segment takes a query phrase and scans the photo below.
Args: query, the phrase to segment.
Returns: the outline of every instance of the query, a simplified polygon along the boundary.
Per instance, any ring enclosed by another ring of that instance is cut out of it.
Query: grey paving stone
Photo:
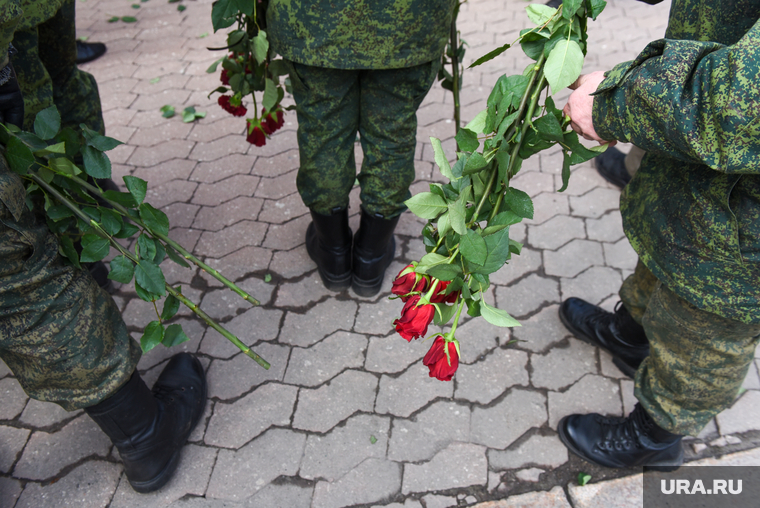
[[[255,309],[252,305],[228,289],[222,289],[207,291],[200,303],[200,307],[211,317],[218,320],[237,316],[241,313],[245,313]],[[258,296],[255,292],[251,295],[260,300],[265,300],[259,294]],[[270,287],[269,291],[273,291]]]
[[[374,404],[378,380],[374,375],[352,370],[348,370],[326,384],[316,389],[301,388],[298,399],[298,403],[292,424],[294,428],[317,432],[327,432],[338,423],[358,411],[371,412]]]
[[[758,374],[758,370],[757,366],[755,362],[751,363],[746,377],[741,387],[748,390],[756,390],[760,389],[760,377]]]
[[[566,415],[575,414],[599,413],[603,415],[622,416],[622,404],[618,385],[615,381],[596,375],[588,374],[564,393],[560,393],[552,391],[548,392],[549,420],[549,426],[555,430],[560,419]]]
[[[293,348],[285,377],[286,383],[304,386],[317,386],[332,378],[344,369],[361,367],[364,362],[364,354],[369,340],[363,335],[340,331],[333,334],[308,349],[298,348]]]
[[[622,219],[619,211],[614,210],[596,219],[586,219],[586,229],[590,240],[609,242],[616,242],[625,237],[622,225]]]
[[[526,482],[538,482],[541,474],[545,472],[544,470],[537,468],[530,468],[519,471],[515,473],[515,477],[519,480]]]
[[[55,506],[59,507],[84,508],[100,508],[108,505],[116,489],[123,468],[121,464],[116,464],[98,460],[86,462],[80,465],[63,477],[52,483],[43,486],[37,483],[28,483],[15,506],[19,508],[38,508],[42,506],[46,506],[49,500],[55,500]]]
[[[387,298],[381,298],[375,302],[362,302],[359,306],[359,310],[356,316],[355,331],[360,333],[375,334],[386,334],[391,333],[394,329],[393,321],[399,317],[403,304],[400,300],[390,300]],[[384,286],[384,289],[390,286]]]
[[[306,273],[315,269],[315,264],[309,257],[305,248],[301,247],[297,247],[289,251],[278,251],[273,254],[271,262],[269,266],[269,270],[285,278],[298,277]]]
[[[599,188],[595,188],[583,196],[576,197],[572,195],[569,200],[572,215],[581,217],[598,218],[608,211],[619,208],[620,197],[620,193],[617,189]]]
[[[510,181],[510,185],[525,192],[530,196],[535,196],[543,192],[550,192],[554,191],[554,177],[549,174],[532,171],[521,171],[515,178]]]
[[[513,255],[510,261],[496,272],[490,274],[490,280],[493,284],[502,285],[509,284],[521,277],[531,272],[538,270],[542,265],[542,252],[524,247],[519,256]],[[515,231],[515,226],[512,227],[511,233]],[[516,239],[513,235],[512,238]]]
[[[188,442],[193,443],[201,443],[204,437],[207,425],[213,413],[214,406],[215,404],[213,400],[208,400],[204,408],[204,412],[196,426],[188,437]]]
[[[456,338],[459,340],[461,348],[460,364],[472,364],[476,362],[484,356],[495,349],[499,344],[508,342],[510,330],[508,329],[497,327],[480,318],[472,318],[467,321],[459,325],[456,332]]]
[[[555,251],[544,251],[544,267],[546,275],[551,275],[563,277],[573,277],[590,267],[596,265],[604,265],[604,259],[602,248],[597,242],[586,240],[579,240],[577,239],[572,241]]]
[[[597,187],[604,187],[608,185],[604,179],[595,168],[587,164],[583,164],[573,168],[572,174],[569,180],[568,188],[564,192],[571,196],[580,196]]]
[[[15,504],[23,489],[20,482],[6,477],[0,477],[0,506],[9,507],[13,507]],[[42,504],[37,506],[43,506]]]
[[[453,383],[440,381],[429,377],[429,369],[418,362],[411,366],[408,370],[397,377],[393,378],[386,375],[382,376],[375,406],[375,412],[379,414],[391,414],[402,417],[407,417],[431,401],[439,397],[446,398],[451,397],[453,393]]]
[[[390,335],[385,337],[370,337],[366,357],[364,368],[369,371],[383,373],[394,373],[403,371],[410,365],[424,357],[429,349],[428,343],[417,340],[408,342],[394,332]]]
[[[716,419],[721,435],[742,433],[751,430],[758,430],[760,427],[760,392],[755,390],[748,390],[729,408],[717,415]]]
[[[297,473],[304,448],[306,438],[305,434],[282,429],[271,429],[238,451],[220,450],[205,497],[238,501],[247,499],[280,475],[292,476]]]
[[[760,462],[760,448],[754,448],[745,451],[724,455],[720,457],[714,457],[702,459],[689,463],[689,465],[698,466],[757,466]]]
[[[334,293],[326,289],[323,284],[318,273],[315,271],[313,274],[297,282],[287,282],[280,284],[275,305],[278,307],[303,307]],[[316,269],[316,265],[312,263],[312,269]]]
[[[2,407],[2,419],[12,420],[21,414],[29,398],[27,396],[16,379],[8,377],[0,380],[0,407]]]
[[[10,473],[11,469],[19,454],[26,444],[31,430],[7,426],[0,426],[0,472],[5,473]]]
[[[510,387],[518,385],[527,386],[529,382],[527,367],[528,359],[528,353],[512,349],[497,349],[482,360],[471,365],[460,364],[455,376],[456,384],[455,398],[483,404],[487,404],[502,394]]]
[[[585,226],[583,219],[562,215],[558,215],[539,225],[528,225],[528,240],[531,246],[540,249],[554,250],[574,239],[583,239],[586,237]]]
[[[344,425],[336,427],[326,435],[309,435],[307,439],[299,476],[309,480],[319,479],[334,482],[346,474],[369,457],[384,458],[387,446],[390,427],[390,418],[361,414],[348,419]]]
[[[228,400],[238,397],[252,388],[268,381],[282,381],[286,367],[291,348],[277,344],[263,343],[255,346],[254,351],[270,363],[270,369],[264,369],[248,356],[242,353],[229,360],[213,360],[207,372],[208,390],[208,396],[224,400]]]
[[[546,436],[535,434],[515,448],[503,451],[497,450],[488,450],[489,468],[493,470],[503,470],[520,468],[531,465],[554,469],[568,461],[568,453],[567,449],[556,435]]]
[[[193,445],[186,445],[183,449],[177,471],[166,485],[158,491],[146,494],[139,494],[132,489],[123,475],[109,508],[161,508],[168,506],[186,495],[200,496],[205,493],[217,458],[217,449]]]
[[[44,480],[52,477],[65,467],[93,454],[104,458],[112,445],[110,440],[106,436],[89,417],[82,416],[69,423],[58,432],[50,433],[39,431],[33,433],[29,440],[25,449],[14,470],[14,477],[34,480]]]
[[[406,464],[404,468],[404,474],[402,490],[404,494],[415,492],[424,492],[437,491],[479,485],[485,486],[488,480],[488,467],[484,447],[468,443],[453,443],[437,454],[428,462],[421,464]]]
[[[554,192],[545,192],[533,197],[534,211],[535,209],[533,220],[526,221],[527,225],[536,224],[540,224],[548,220],[556,215],[569,215],[570,211],[568,197]]]
[[[266,309],[259,307],[254,307],[241,314],[224,324],[225,328],[239,338],[245,344],[250,346],[260,341],[273,341],[279,333],[279,326],[283,312],[276,309]],[[241,352],[238,348],[215,330],[208,328],[200,345],[199,352],[206,354],[215,358],[227,359]]]
[[[194,497],[190,498],[182,498],[168,505],[168,508],[241,508],[244,506],[240,503],[220,500],[207,499],[202,497]]]
[[[531,381],[535,387],[558,390],[574,383],[588,373],[596,373],[596,351],[594,347],[578,340],[569,339],[566,347],[558,346],[551,349],[545,355],[535,354],[531,355],[531,364],[532,368]]]
[[[311,216],[301,216],[283,224],[273,224],[269,226],[266,238],[262,245],[267,248],[278,250],[289,250],[303,244],[307,227],[311,222]]]
[[[428,494],[421,499],[426,503],[426,508],[447,508],[457,506],[458,502],[456,497],[444,496],[437,495],[433,494]]]
[[[635,406],[638,401],[634,395],[634,389],[635,385],[633,380],[626,378],[620,380],[621,392],[623,403],[623,415],[629,415],[633,410]]]
[[[606,265],[618,268],[631,270],[635,269],[638,259],[638,255],[631,246],[627,238],[624,238],[615,243],[603,243],[604,256]]]
[[[213,232],[207,231],[202,234],[197,246],[195,252],[204,256],[210,256],[214,258],[220,258],[232,253],[244,247],[252,245],[260,246],[267,230],[267,225],[263,223],[259,223],[247,220],[243,220],[218,232]]]
[[[453,442],[465,442],[469,441],[471,410],[466,406],[447,401],[441,401],[432,404],[410,419],[395,418],[393,421],[392,434],[388,447],[388,458],[400,462],[414,462],[430,460],[433,456]]]
[[[323,481],[318,482],[315,488],[312,503],[312,508],[339,508],[358,504],[373,503],[386,499],[398,492],[401,485],[401,464],[378,458],[369,458],[337,481],[330,483]]]
[[[297,387],[274,383],[270,383],[256,389],[251,393],[233,403],[229,404],[220,402],[215,404],[214,412],[208,425],[204,439],[205,443],[213,446],[236,449],[264,432],[271,426],[285,426],[289,424],[292,416],[298,390]]]
[[[509,287],[497,287],[495,291],[497,307],[504,310],[513,316],[522,316],[537,310],[541,305],[555,303],[559,301],[559,285],[556,281],[542,277],[536,274],[531,274],[514,285]]]
[[[393,503],[385,505],[375,505],[371,508],[423,508],[420,502],[416,500],[412,499],[406,499],[404,503]]]
[[[547,492],[539,491],[519,495],[511,496],[502,500],[493,501],[477,504],[471,508],[572,508],[570,504],[566,498],[562,487],[557,486]]]
[[[263,205],[263,199],[240,196],[232,200],[217,206],[202,206],[196,215],[193,224],[193,228],[208,231],[218,231],[228,226],[236,223],[242,220],[248,220],[256,218]]]
[[[309,347],[329,335],[339,330],[350,331],[353,326],[357,308],[357,304],[352,301],[340,301],[332,298],[311,307],[306,313],[297,313],[291,310],[286,314],[280,335],[279,342],[302,347]]]
[[[610,354],[603,350],[599,349],[599,353],[601,372],[604,376],[613,378],[622,379],[629,379],[613,362],[613,358]]]
[[[611,295],[616,295],[622,283],[622,279],[619,273],[612,268],[595,266],[591,268],[571,279],[565,278],[561,278],[561,284],[562,300],[572,297],[579,297],[596,305]]]
[[[7,365],[1,359],[0,362],[0,378],[3,378],[11,374],[11,372]]]
[[[302,487],[297,485],[285,484],[278,485],[274,484],[269,484],[258,492],[246,502],[245,508],[310,508],[314,487]]]
[[[643,474],[638,474],[632,476],[579,486],[572,483],[568,484],[568,494],[575,508],[595,508],[599,507],[612,508],[640,508],[644,496],[643,485]]]
[[[543,309],[537,314],[521,322],[522,326],[513,329],[514,338],[518,340],[514,347],[529,350],[533,352],[543,352],[566,337],[571,334],[564,326],[559,319],[558,315],[559,305],[552,305]]]
[[[504,449],[531,428],[543,425],[547,420],[546,397],[541,393],[519,389],[514,389],[499,403],[489,408],[473,408],[471,423],[471,441],[482,444],[494,449]]]
[[[209,266],[220,272],[223,276],[232,281],[239,281],[243,284],[243,278],[247,281],[252,280],[248,276],[254,272],[267,269],[273,256],[272,250],[254,246],[247,246],[219,259],[215,259],[207,258],[205,261]],[[206,273],[201,272],[201,276],[205,279],[210,287],[222,287],[221,283]],[[272,291],[266,291],[265,286],[258,287],[263,293],[256,291],[251,295],[260,300]]]

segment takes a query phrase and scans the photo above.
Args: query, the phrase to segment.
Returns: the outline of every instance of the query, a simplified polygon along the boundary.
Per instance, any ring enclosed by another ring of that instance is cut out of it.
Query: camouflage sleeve
[[[16,27],[21,19],[22,13],[18,0],[4,0],[0,6],[0,68],[5,67],[8,63],[8,47],[13,38]]]
[[[704,164],[715,170],[731,174],[760,174],[760,88],[760,20],[735,45],[725,46],[717,43],[666,39],[653,42],[633,61],[621,64],[609,72],[597,90],[593,108],[594,127],[601,138],[630,142],[648,151],[658,152],[686,162]]]

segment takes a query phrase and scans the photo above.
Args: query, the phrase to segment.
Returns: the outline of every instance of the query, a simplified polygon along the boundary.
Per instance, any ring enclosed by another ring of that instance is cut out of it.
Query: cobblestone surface
[[[641,505],[635,476],[607,482],[604,470],[594,469],[592,485],[574,487],[576,472],[594,467],[569,454],[556,435],[557,421],[568,413],[593,411],[620,416],[634,407],[633,383],[615,368],[608,355],[570,336],[556,315],[560,301],[574,295],[613,309],[622,280],[635,267],[636,257],[622,231],[618,190],[599,176],[591,163],[575,166],[568,190],[560,195],[561,152],[553,150],[526,161],[513,183],[534,198],[535,218],[510,227],[510,237],[525,244],[522,253],[490,278],[494,287],[487,298],[523,322],[513,330],[495,328],[479,318],[463,322],[456,332],[463,348],[459,371],[450,384],[431,379],[421,362],[430,342],[402,340],[392,329],[402,302],[388,299],[391,279],[403,266],[425,253],[419,235],[423,222],[406,212],[396,229],[397,253],[378,297],[360,298],[350,290],[336,294],[324,288],[303,243],[310,217],[295,188],[298,159],[295,113],[287,112],[285,126],[260,149],[243,140],[244,121],[225,114],[207,93],[218,85],[218,77],[204,72],[219,55],[205,48],[225,46],[224,33],[214,34],[210,24],[211,0],[178,3],[143,2],[137,10],[118,0],[77,1],[78,35],[108,43],[107,55],[83,67],[98,79],[108,134],[126,142],[109,153],[117,183],[127,174],[149,181],[148,201],[168,213],[172,226],[171,235],[262,302],[259,308],[237,299],[206,273],[166,265],[168,279],[273,365],[264,371],[216,332],[183,309],[179,317],[192,339],[181,347],[198,355],[207,371],[210,401],[202,420],[185,447],[177,475],[160,492],[139,496],[128,486],[118,455],[106,438],[84,414],[66,412],[52,404],[29,400],[6,366],[0,362],[0,507],[345,508],[438,508],[473,506],[480,508],[600,507]],[[609,0],[607,9],[590,27],[590,47],[585,70],[603,70],[635,56],[648,42],[663,36],[670,1],[652,7],[633,0]],[[760,426],[758,365],[751,369],[740,398],[685,447],[687,459],[703,459],[756,446]],[[463,4],[458,27],[468,45],[464,65],[516,36],[528,23],[524,1],[473,0]],[[448,154],[454,154],[452,97],[436,83],[419,110],[415,193],[442,179],[435,166],[430,136],[440,137]],[[466,122],[484,108],[486,97],[500,74],[521,72],[529,60],[517,48],[490,62],[465,72],[461,111]],[[114,296],[133,335],[155,316],[153,307],[138,299],[131,289],[121,286]],[[138,366],[147,383],[152,383],[173,351],[158,348],[145,355]],[[179,115],[165,120],[158,111],[165,103],[207,112],[206,118],[185,125]],[[351,227],[358,228],[358,191],[351,192]],[[736,463],[760,463],[755,451],[737,453]],[[136,23],[107,23],[109,17],[135,15]]]

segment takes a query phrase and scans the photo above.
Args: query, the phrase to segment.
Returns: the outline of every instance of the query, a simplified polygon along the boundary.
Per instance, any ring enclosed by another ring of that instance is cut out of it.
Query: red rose
[[[444,294],[446,289],[450,283],[449,281],[438,281],[438,284],[436,288],[436,294],[430,298],[431,303],[455,303],[457,300],[459,295],[459,291],[454,291],[449,294],[448,295]]]
[[[226,69],[222,69],[220,77],[220,81],[225,85],[229,86],[229,77],[228,72]]]
[[[415,295],[406,302],[402,310],[400,318],[394,321],[396,331],[407,341],[426,335],[428,326],[434,317],[435,309],[434,305],[417,305],[420,299],[420,295]]]
[[[246,140],[250,143],[256,146],[260,147],[266,145],[266,136],[262,128],[260,123],[256,120],[248,120],[248,134]]]
[[[262,109],[262,126],[267,133],[271,134],[281,128],[284,124],[284,119],[282,110],[279,108],[268,113],[267,114],[265,109]]]
[[[225,95],[221,95],[218,99],[218,104],[225,110],[230,113],[234,116],[243,116],[247,113],[247,109],[241,105],[234,106],[231,102],[231,97]]]
[[[426,290],[427,280],[424,276],[419,276],[414,271],[414,266],[410,264],[400,271],[396,278],[393,280],[392,294],[402,297],[402,301],[406,302],[411,296],[405,296],[412,292],[422,292]],[[410,269],[412,270],[403,275],[401,274]]]
[[[453,341],[447,341],[439,334],[436,338],[430,350],[425,356],[422,363],[429,368],[429,377],[434,377],[442,381],[450,381],[458,368],[459,362],[459,358],[455,342]],[[448,349],[448,358],[445,350]]]

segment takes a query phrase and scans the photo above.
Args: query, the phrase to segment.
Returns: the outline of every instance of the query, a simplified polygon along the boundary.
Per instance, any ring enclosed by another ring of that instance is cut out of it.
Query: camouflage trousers
[[[733,403],[754,359],[756,347],[760,341],[760,324],[749,325],[725,318],[697,308],[668,289],[639,261],[634,273],[625,280],[620,291],[621,299],[633,318],[643,326],[650,344],[650,354],[639,367],[635,377],[635,396],[658,424],[666,430],[683,435],[697,435],[712,418]]]
[[[380,214],[387,218],[394,217],[405,210],[404,201],[410,197],[409,187],[415,178],[414,161],[417,125],[416,112],[436,77],[440,63],[436,61],[408,68],[375,70],[348,70],[323,68],[288,62],[293,94],[297,107],[300,166],[297,178],[297,187],[305,205],[326,216],[336,208],[348,207],[350,192],[357,178],[353,145],[359,132],[364,157],[358,178],[363,206],[369,214]]]
[[[25,191],[20,177],[8,170],[4,158],[0,155],[0,357],[12,371],[28,395],[39,400],[54,402],[70,411],[93,405],[107,398],[126,382],[134,371],[141,354],[139,345],[130,338],[119,311],[111,297],[101,289],[87,271],[64,265],[58,253],[58,241],[50,232],[45,223],[28,210],[25,203]]]
[[[104,134],[104,124],[97,84],[93,76],[76,67],[75,0],[66,0],[61,8],[53,17],[30,29],[15,32],[12,44],[18,51],[12,60],[24,98],[25,113],[24,129],[31,131],[36,113],[54,104],[61,114],[63,127],[77,127],[82,123],[99,132]]]

